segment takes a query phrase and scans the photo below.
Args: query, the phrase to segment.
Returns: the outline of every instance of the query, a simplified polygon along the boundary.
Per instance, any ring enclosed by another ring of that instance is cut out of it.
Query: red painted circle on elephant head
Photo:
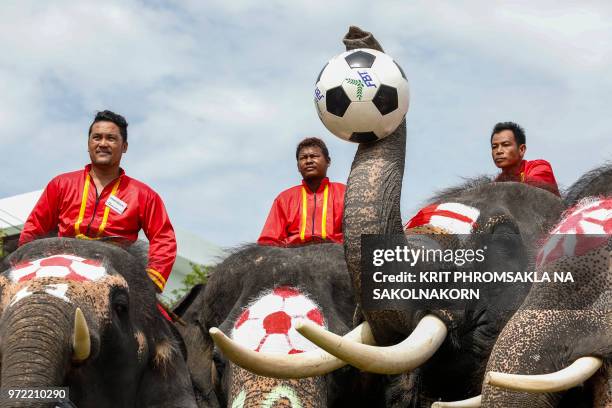
[[[52,257],[41,260],[40,265],[42,267],[59,266],[66,267],[70,267],[70,266],[74,261],[70,259],[60,256],[56,256]]]
[[[308,296],[295,287],[285,286],[278,286],[269,292],[265,292],[238,315],[232,331],[232,339],[252,350],[266,352],[296,354],[316,349],[316,346],[306,340],[296,331],[292,329],[294,319],[307,319],[321,326],[325,326],[325,319],[322,311]]]
[[[249,309],[247,309],[243,311],[235,324],[234,328],[239,328],[243,323],[249,319],[249,315],[250,315]]]
[[[553,229],[544,245],[540,249],[535,263],[539,267],[551,263],[565,256],[581,256],[606,244],[612,232],[612,199],[598,199],[586,198],[568,211],[568,215]]]
[[[107,275],[106,270],[102,265],[102,261],[81,258],[73,255],[62,255],[50,256],[46,258],[20,263],[12,268],[10,275],[11,280],[15,282],[22,282],[39,278],[59,278],[72,281],[84,281],[97,280]]]
[[[297,289],[285,286],[281,286],[279,287],[278,287],[273,290],[273,294],[277,295],[283,298],[284,299],[291,297],[299,296],[301,294],[300,293]]]
[[[309,311],[306,316],[312,321],[320,326],[323,326],[324,319],[322,314],[320,310],[315,308]]]
[[[17,270],[25,268],[34,265],[30,262],[28,261],[20,263],[19,263],[12,267],[13,270]]]
[[[279,311],[270,314],[265,317],[263,321],[263,326],[267,334],[287,334],[291,326],[291,318],[288,314],[283,311]]]

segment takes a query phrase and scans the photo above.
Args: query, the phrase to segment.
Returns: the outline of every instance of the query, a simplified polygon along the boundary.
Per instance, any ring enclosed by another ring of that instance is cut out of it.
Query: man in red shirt
[[[330,182],[326,175],[331,161],[327,147],[321,139],[315,138],[307,138],[298,144],[296,151],[297,167],[303,178],[301,185],[295,186],[280,193],[274,201],[258,241],[262,245],[290,246],[308,243],[329,241],[341,243],[343,241],[342,224],[344,201],[345,185],[341,183]]]
[[[503,171],[496,177],[495,181],[499,182],[512,181],[526,183],[549,191],[559,196],[559,191],[551,165],[546,160],[536,160],[528,161],[523,159],[526,149],[526,139],[524,129],[517,124],[512,122],[503,122],[495,125],[490,138],[492,153],[492,157],[495,165]]]
[[[27,220],[20,235],[19,246],[36,238],[49,235],[52,231],[56,231],[60,237],[74,237],[82,239],[97,239],[110,236],[119,237],[133,242],[137,240],[139,230],[142,228],[149,241],[149,260],[147,271],[158,292],[163,291],[176,257],[176,243],[174,231],[163,203],[158,194],[145,184],[127,176],[120,166],[121,157],[127,150],[127,123],[121,115],[106,110],[97,114],[89,130],[88,149],[91,161],[84,169],[59,175],[50,181]]]

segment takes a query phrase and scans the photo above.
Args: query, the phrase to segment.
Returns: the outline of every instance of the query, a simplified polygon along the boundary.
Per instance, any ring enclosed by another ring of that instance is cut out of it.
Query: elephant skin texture
[[[603,366],[595,375],[581,385],[562,392],[544,393],[509,391],[487,384],[483,385],[483,407],[598,407],[612,407],[612,294],[611,230],[612,196],[612,165],[605,165],[585,174],[568,191],[565,198],[569,207],[557,226],[551,233],[543,248],[551,241],[568,239],[563,233],[571,233],[570,237],[581,240],[594,238],[575,231],[566,231],[568,223],[580,225],[585,233],[601,233],[601,242],[577,253],[556,257],[544,256],[539,267],[544,270],[562,270],[572,272],[575,282],[581,282],[577,290],[564,285],[545,283],[534,284],[523,304],[504,329],[496,343],[487,366],[487,371],[526,375],[552,373],[567,367],[580,357],[593,356],[603,360]],[[608,230],[604,234],[596,229],[598,220],[606,210],[602,225]]]
[[[253,350],[268,353],[295,353],[312,350],[316,347],[298,334],[293,327],[297,318],[306,318],[342,335],[349,331],[355,307],[350,282],[341,246],[337,244],[316,244],[300,247],[286,248],[250,245],[237,249],[214,268],[206,284],[195,287],[178,305],[174,310],[187,324],[180,329],[187,344],[190,368],[192,372],[198,400],[201,407],[225,406],[234,408],[271,406],[278,407],[382,407],[382,377],[359,372],[349,365],[326,375],[301,379],[283,380],[259,376],[239,367],[230,361],[217,349],[208,333],[210,328],[217,327],[237,342]]]
[[[33,241],[20,248],[4,260],[0,277],[0,350],[2,357],[0,381],[2,388],[51,387],[68,387],[70,400],[79,408],[142,407],[197,407],[180,341],[158,310],[155,290],[145,271],[146,260],[141,249],[134,247],[129,251],[108,243],[62,238],[47,238]],[[11,402],[3,400],[0,407],[53,407],[57,405],[34,402]],[[81,312],[87,327],[84,338],[75,321]],[[74,332],[80,333],[78,343],[74,341]]]

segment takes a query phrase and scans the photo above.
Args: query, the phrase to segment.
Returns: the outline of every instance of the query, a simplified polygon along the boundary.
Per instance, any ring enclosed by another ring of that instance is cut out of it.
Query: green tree
[[[169,297],[170,301],[169,303],[173,304],[175,303],[186,294],[187,294],[192,287],[198,284],[206,283],[212,266],[201,265],[190,263],[192,269],[190,273],[185,276],[182,282],[182,286],[180,288],[172,290],[172,291]]]
[[[0,259],[2,259],[8,254],[5,254],[4,241],[4,239],[6,235],[3,230],[0,230]]]

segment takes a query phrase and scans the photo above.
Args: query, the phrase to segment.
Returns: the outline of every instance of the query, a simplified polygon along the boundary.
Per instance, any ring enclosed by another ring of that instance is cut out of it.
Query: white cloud
[[[0,7],[0,138],[5,152],[4,163],[11,175],[0,183],[0,197],[39,189],[56,173],[80,168],[87,160],[85,133],[94,111],[108,107],[125,115],[130,123],[130,148],[123,163],[129,174],[151,184],[164,198],[175,223],[225,246],[257,238],[274,195],[299,181],[293,157],[295,145],[303,136],[322,135],[328,142],[333,160],[330,175],[337,180],[346,181],[355,146],[330,136],[316,116],[312,101],[314,80],[326,61],[344,49],[340,40],[351,23],[373,32],[384,47],[405,69],[411,84],[411,106],[408,116],[408,153],[401,207],[405,218],[433,191],[458,182],[460,177],[495,172],[488,155],[488,133],[496,121],[515,120],[527,129],[529,158],[544,157],[554,164],[559,181],[566,185],[612,155],[607,119],[611,101],[612,7],[606,2],[472,2],[311,2],[194,1],[169,3],[132,1],[104,2],[4,2]]]

